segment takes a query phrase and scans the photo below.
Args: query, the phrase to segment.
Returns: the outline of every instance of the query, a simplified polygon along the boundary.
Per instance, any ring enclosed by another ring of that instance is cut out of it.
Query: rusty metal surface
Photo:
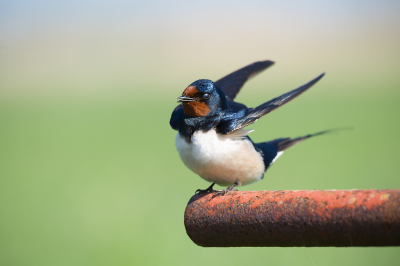
[[[306,246],[335,246],[339,247],[354,246],[400,246],[400,190],[313,190],[311,191],[246,191],[230,192],[223,196],[219,196],[211,199],[213,193],[194,195],[190,200],[185,211],[185,226],[188,235],[196,244],[205,247],[259,247],[278,246],[283,247]]]

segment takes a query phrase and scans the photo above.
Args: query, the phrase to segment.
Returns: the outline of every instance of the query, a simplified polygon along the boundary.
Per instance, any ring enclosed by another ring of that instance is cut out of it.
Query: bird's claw
[[[224,195],[229,192],[232,191],[239,191],[235,188],[234,187],[240,184],[239,183],[237,180],[233,185],[229,186],[227,189],[221,190],[214,190],[213,187],[216,184],[214,183],[206,189],[205,190],[197,189],[195,193],[201,194],[202,193],[209,193],[214,192],[213,196],[210,198],[212,199],[218,196]]]
[[[232,189],[228,189],[213,191],[215,192],[212,197],[211,199],[212,199],[218,196],[222,196],[226,194],[231,191],[238,191],[237,189],[233,188]]]
[[[212,192],[214,191],[210,191],[208,188],[203,190],[201,189],[197,189],[195,192],[195,194],[199,194]]]
[[[199,193],[197,194],[207,193],[214,192],[215,190],[214,191],[213,186],[216,184],[214,183],[206,189],[202,190],[203,189],[197,189],[195,192],[195,194]]]

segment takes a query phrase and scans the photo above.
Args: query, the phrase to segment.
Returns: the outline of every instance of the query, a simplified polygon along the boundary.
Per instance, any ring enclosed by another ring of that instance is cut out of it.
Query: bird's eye
[[[211,95],[208,93],[204,93],[203,96],[204,99],[209,99]]]

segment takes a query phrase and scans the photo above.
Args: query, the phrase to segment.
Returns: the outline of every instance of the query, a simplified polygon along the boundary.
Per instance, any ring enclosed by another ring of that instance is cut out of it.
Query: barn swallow
[[[207,79],[200,79],[189,85],[178,99],[180,105],[175,108],[170,119],[170,126],[178,132],[175,139],[175,144],[181,159],[188,168],[205,180],[212,183],[206,190],[197,189],[196,193],[215,192],[213,196],[222,195],[235,189],[236,186],[244,186],[261,180],[268,169],[286,149],[313,136],[324,134],[329,131],[324,131],[295,138],[281,138],[266,142],[254,143],[248,135],[252,130],[243,128],[255,122],[263,116],[282,106],[295,98],[307,90],[324,76],[324,73],[306,84],[253,108],[247,108],[244,104],[233,101],[246,81],[250,78],[274,64],[274,62],[268,60],[253,63],[234,72],[214,82]],[[223,190],[212,190],[215,184],[229,187]]]

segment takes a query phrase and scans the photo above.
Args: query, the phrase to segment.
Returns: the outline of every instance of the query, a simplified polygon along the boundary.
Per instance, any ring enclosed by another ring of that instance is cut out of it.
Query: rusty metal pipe
[[[186,208],[184,221],[187,233],[195,244],[205,247],[267,247],[334,246],[338,247],[357,246],[400,246],[400,190],[313,190],[309,191],[246,191],[230,192],[225,195],[212,198],[213,193],[193,195]]]

